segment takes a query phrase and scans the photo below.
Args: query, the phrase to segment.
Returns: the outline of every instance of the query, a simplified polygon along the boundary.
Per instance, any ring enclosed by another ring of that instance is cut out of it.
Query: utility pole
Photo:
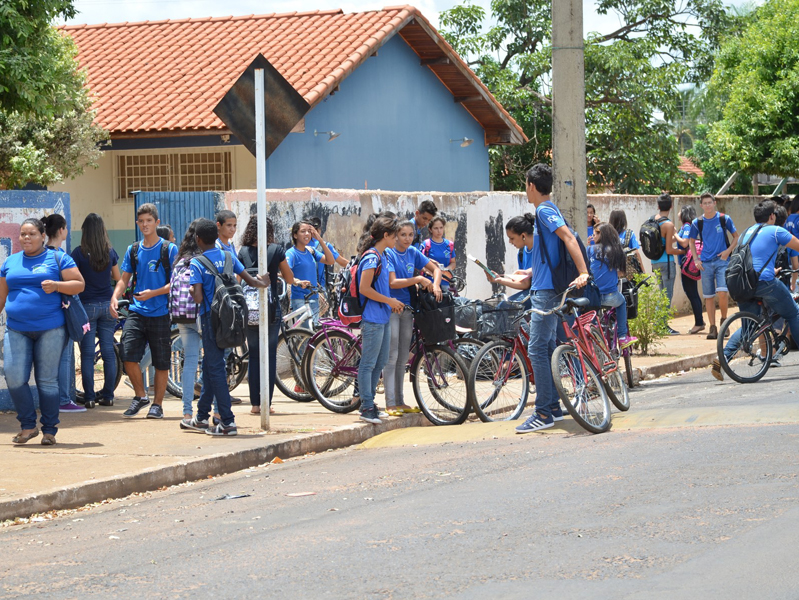
[[[552,46],[553,120],[553,198],[569,222],[586,242],[587,233],[587,199],[585,133],[585,78],[583,24],[583,0],[552,0]]]
[[[256,163],[257,191],[258,259],[259,273],[267,273],[267,256],[266,171],[266,136],[265,125],[266,121],[265,112],[265,86],[264,69],[254,69],[255,105]],[[260,369],[260,381],[261,411],[260,418],[262,431],[270,431],[270,411],[268,387],[269,358],[268,343],[269,336],[268,303],[267,289],[261,289],[259,295],[259,322],[260,364],[254,367]]]

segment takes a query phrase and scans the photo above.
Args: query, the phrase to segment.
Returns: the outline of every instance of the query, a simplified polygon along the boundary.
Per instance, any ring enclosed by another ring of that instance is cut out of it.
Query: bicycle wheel
[[[724,320],[720,328],[717,343],[717,351],[719,363],[725,372],[735,381],[741,383],[753,383],[759,381],[768,371],[773,352],[772,339],[768,329],[764,332],[763,320],[757,315],[747,312],[740,312]],[[729,339],[725,339],[728,332],[730,334]]]
[[[309,342],[301,365],[303,376],[310,392],[325,408],[337,413],[349,413],[360,406],[360,401],[353,402],[357,386],[358,369],[361,355],[360,346],[356,337],[343,330],[330,329],[318,332]]]
[[[182,386],[183,348],[179,333],[177,329],[172,329],[170,336],[171,351],[166,390],[168,393],[177,398],[182,398],[183,391]]]
[[[484,341],[474,338],[463,337],[465,338],[457,338],[449,342],[452,348],[464,361],[468,368],[479,351],[485,344]]]
[[[247,346],[234,347],[226,358],[226,370],[228,381],[228,387],[231,392],[242,383],[247,375],[248,367],[248,350]]]
[[[562,401],[570,414],[579,424],[592,433],[603,433],[611,427],[611,415],[610,402],[606,391],[596,370],[588,361],[581,361],[577,348],[570,344],[565,344],[556,348],[551,361],[551,365],[555,386]]]
[[[618,364],[606,350],[607,343],[600,329],[595,326],[589,326],[589,334],[593,340],[595,352],[599,361],[602,365],[603,373],[603,380],[606,384],[606,388],[610,401],[621,411],[627,411],[630,407],[630,401],[629,392],[624,378]]]
[[[411,381],[418,406],[432,424],[439,425],[452,425],[462,423],[468,415],[470,407],[467,391],[466,380],[468,370],[462,358],[453,350],[446,346],[430,345],[417,355],[411,367]]]
[[[530,392],[530,376],[524,356],[510,342],[501,340],[485,344],[478,352],[470,366],[467,378],[467,389],[471,406],[482,422],[512,420],[519,418],[525,408]]]
[[[99,345],[99,340],[96,339],[93,358],[94,391],[98,392],[104,387],[104,368],[102,364],[102,358]],[[81,400],[84,396],[84,392],[81,388],[82,382],[80,344],[76,344],[75,358],[76,372],[76,397]],[[114,391],[121,381],[123,373],[123,367],[117,344],[113,344],[114,354],[114,360],[116,364],[116,375],[113,387]]]
[[[278,388],[286,397],[299,402],[310,402],[314,400],[313,396],[307,389],[302,376],[301,364],[308,342],[312,336],[312,332],[299,328],[287,330],[279,335],[277,344],[276,359],[276,378],[275,383]]]

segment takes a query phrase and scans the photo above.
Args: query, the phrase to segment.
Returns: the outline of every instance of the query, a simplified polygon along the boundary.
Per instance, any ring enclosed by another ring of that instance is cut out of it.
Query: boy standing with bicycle
[[[581,289],[588,283],[588,269],[579,245],[558,208],[551,200],[552,182],[552,171],[550,167],[539,163],[531,168],[526,174],[526,191],[528,202],[535,206],[537,223],[534,234],[531,291],[531,306],[540,310],[550,310],[556,303],[558,294],[553,283],[552,268],[565,259],[565,252],[569,253],[578,271],[578,275],[571,284]],[[516,432],[521,434],[553,427],[555,421],[563,420],[563,416],[551,369],[551,358],[555,349],[558,319],[556,315],[531,314],[528,352],[536,383],[536,394],[535,411],[523,424],[516,428]]]

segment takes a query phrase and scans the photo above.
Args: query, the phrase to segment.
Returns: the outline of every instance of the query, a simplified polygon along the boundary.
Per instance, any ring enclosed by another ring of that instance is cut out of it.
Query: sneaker
[[[716,326],[713,324],[710,328],[709,332],[706,339],[711,340],[716,340],[718,337],[718,331]]]
[[[300,386],[299,384],[295,384],[294,389],[293,391],[298,394],[304,394],[306,393],[305,389]]]
[[[373,424],[381,424],[382,422],[378,416],[378,412],[376,407],[371,408],[360,411],[360,420]]]
[[[163,410],[161,405],[153,404],[149,410],[146,416],[147,419],[163,419]]]
[[[515,432],[522,434],[537,431],[553,427],[554,425],[554,420],[553,416],[541,417],[535,412],[521,425],[515,428]]]
[[[102,406],[113,406],[114,404],[114,399],[112,398],[102,398],[98,399],[97,403]]]
[[[720,364],[718,360],[714,360],[712,364],[711,375],[719,381],[723,381],[724,379],[723,373],[722,373]]]
[[[638,338],[633,336],[628,335],[619,338],[618,342],[619,346],[619,349],[624,349],[638,342]]]
[[[377,405],[375,405],[375,409],[377,413],[378,418],[386,418],[390,415],[386,412]]]
[[[181,429],[202,432],[208,429],[209,425],[207,420],[199,420],[195,417],[190,418],[185,418],[181,420],[180,427]]]
[[[220,424],[206,428],[205,431],[206,434],[216,436],[237,436],[237,427],[234,421],[228,425]]]
[[[81,406],[77,404],[73,401],[71,401],[67,404],[59,406],[59,412],[70,412],[74,413],[81,412],[86,412],[87,410],[85,406]]]
[[[143,408],[151,403],[147,397],[143,397],[134,396],[129,408],[123,413],[123,416],[129,418],[134,416],[138,414],[142,408]]]
[[[552,414],[553,421],[557,422],[558,421],[562,421],[564,418],[564,413],[562,408],[559,404],[556,408],[553,408],[551,412]]]
[[[680,335],[680,332],[670,327],[667,328],[668,330],[669,335]]]

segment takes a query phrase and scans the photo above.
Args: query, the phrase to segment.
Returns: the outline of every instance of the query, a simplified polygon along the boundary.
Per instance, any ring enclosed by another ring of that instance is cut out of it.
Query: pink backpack
[[[689,278],[697,281],[701,279],[701,272],[697,266],[690,246],[689,246],[688,251],[684,258],[681,270],[682,274]],[[697,240],[695,243],[696,245],[697,252],[701,255],[703,245],[702,242]]]

